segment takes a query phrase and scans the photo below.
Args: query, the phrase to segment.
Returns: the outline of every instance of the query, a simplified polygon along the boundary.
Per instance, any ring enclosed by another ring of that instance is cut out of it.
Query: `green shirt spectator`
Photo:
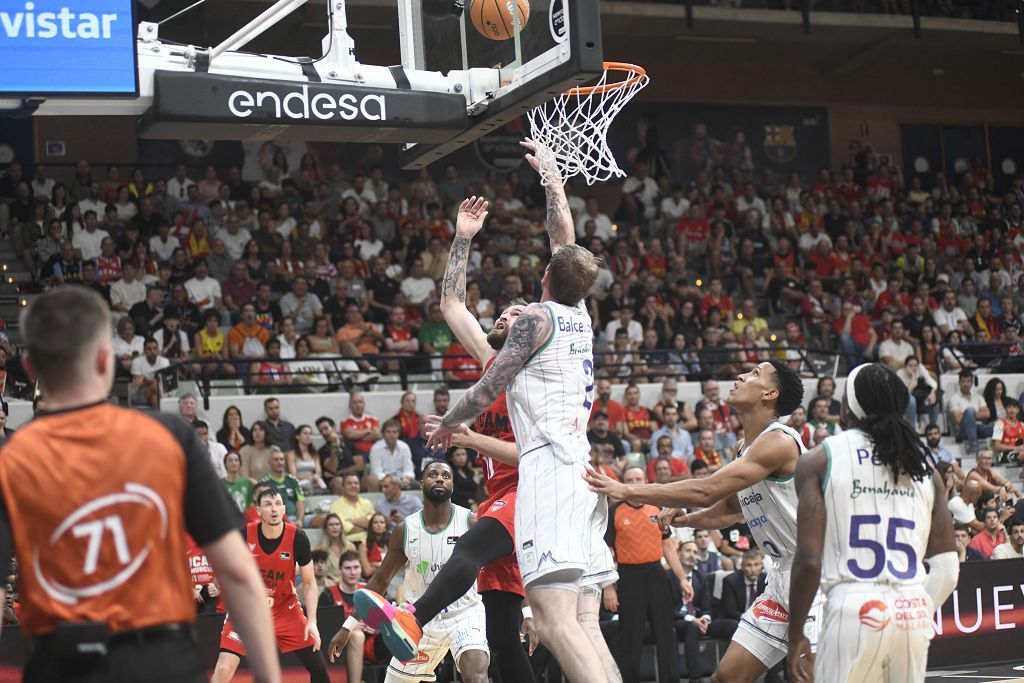
[[[438,303],[431,303],[428,309],[428,317],[420,326],[418,339],[424,352],[431,355],[442,355],[454,341],[454,336],[448,325],[444,320]]]
[[[297,525],[302,525],[305,512],[304,498],[298,479],[285,471],[285,457],[282,451],[275,446],[269,462],[270,472],[260,481],[268,484],[274,490],[281,494],[286,508],[286,516]]]

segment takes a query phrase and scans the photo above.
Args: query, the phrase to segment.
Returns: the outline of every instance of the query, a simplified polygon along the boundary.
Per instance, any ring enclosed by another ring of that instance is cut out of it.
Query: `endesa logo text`
[[[359,96],[349,93],[339,95],[326,92],[311,94],[309,86],[304,85],[298,88],[282,91],[265,90],[255,91],[240,88],[230,93],[227,104],[232,115],[243,119],[255,115],[261,119],[269,117],[302,120],[316,119],[327,120],[338,118],[347,121],[362,119],[370,121],[387,121],[386,96],[377,94]]]

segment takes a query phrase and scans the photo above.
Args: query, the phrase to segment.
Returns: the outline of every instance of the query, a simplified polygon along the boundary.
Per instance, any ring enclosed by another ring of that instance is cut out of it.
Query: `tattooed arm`
[[[575,243],[575,231],[572,217],[566,198],[560,173],[551,152],[546,148],[527,138],[519,144],[529,151],[526,158],[536,172],[541,173],[551,180],[544,186],[546,194],[546,209],[545,227],[549,237],[551,252],[555,252],[562,246]]]
[[[463,201],[459,210],[456,227],[456,235],[450,250],[449,259],[441,284],[441,295],[440,306],[445,320],[459,341],[482,366],[494,355],[494,351],[487,342],[487,338],[478,321],[466,307],[466,272],[472,239],[480,230],[486,218],[488,204],[484,198],[472,197]]]
[[[523,367],[533,353],[544,345],[554,332],[550,313],[543,304],[535,303],[527,306],[519,317],[512,323],[507,339],[492,365],[478,382],[468,390],[458,402],[444,417],[427,444],[428,450],[440,446],[447,447],[456,426],[472,421],[491,405]]]

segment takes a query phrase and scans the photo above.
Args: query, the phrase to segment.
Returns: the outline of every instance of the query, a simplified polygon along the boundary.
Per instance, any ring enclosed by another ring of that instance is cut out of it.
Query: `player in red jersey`
[[[319,651],[321,642],[316,622],[316,613],[318,596],[309,540],[301,530],[285,521],[285,508],[281,494],[268,488],[259,494],[257,501],[261,522],[248,524],[246,530],[246,542],[263,579],[272,613],[278,649],[283,653],[293,652],[310,674],[310,683],[330,683],[326,662]],[[224,683],[230,681],[246,652],[234,629],[229,614],[224,623],[220,644],[220,652],[211,683]],[[294,583],[297,564],[300,568],[306,614],[303,613]]]
[[[363,624],[352,627],[344,652],[348,682],[359,682],[363,680],[362,675],[364,663],[387,664],[391,656],[378,633]],[[354,595],[357,590],[366,586],[361,581],[362,571],[358,553],[354,551],[347,551],[339,557],[340,583],[326,588],[321,592],[318,605],[323,607],[338,606],[343,607],[345,620],[354,614]]]
[[[515,554],[514,525],[516,489],[518,482],[518,456],[508,414],[505,397],[503,393],[476,421],[474,429],[456,437],[455,444],[476,450],[481,456],[489,498],[477,508],[478,521],[458,542],[449,561],[415,604],[411,614],[401,612],[407,619],[416,621],[408,625],[417,639],[421,628],[466,592],[476,579],[485,606],[487,638],[492,658],[505,681],[530,682],[534,680],[528,658],[520,642],[520,630],[530,627],[523,624],[522,603],[525,593]],[[485,334],[474,316],[466,307],[466,269],[471,239],[481,228],[487,213],[487,201],[475,198],[463,201],[459,212],[455,237],[442,283],[441,308],[446,321],[467,352],[486,370],[504,343],[512,322],[525,307],[525,302],[515,302],[503,311],[490,333]]]

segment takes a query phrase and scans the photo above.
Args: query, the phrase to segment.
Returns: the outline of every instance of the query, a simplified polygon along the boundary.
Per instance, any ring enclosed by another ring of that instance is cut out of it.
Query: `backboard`
[[[455,70],[466,71],[480,79],[493,79],[483,98],[468,102],[468,117],[463,130],[444,143],[410,143],[402,146],[401,167],[408,169],[420,168],[521,116],[537,105],[572,87],[595,78],[603,71],[599,0],[531,0],[528,21],[512,39],[501,41],[490,40],[477,32],[469,16],[478,7],[473,0],[466,0],[465,11],[440,18],[429,15],[425,0],[398,0],[402,62],[404,69],[448,72]],[[515,0],[499,0],[508,9],[515,6]]]
[[[126,66],[136,63],[135,75],[116,88],[54,88],[57,78],[82,83],[60,64],[81,63],[71,44],[59,54],[47,31],[26,31],[24,50],[47,49],[60,59],[14,83],[12,70],[0,70],[0,115],[137,115],[139,137],[160,139],[287,140],[401,143],[404,168],[419,168],[496,129],[558,93],[595,77],[603,71],[599,0],[533,0],[526,23],[508,40],[494,41],[478,34],[467,14],[487,2],[496,8],[513,6],[518,0],[499,0],[509,5],[494,5],[495,0],[396,0],[400,27],[394,38],[401,55],[401,65],[388,66],[359,63],[356,42],[349,33],[345,0],[327,0],[328,34],[322,39],[322,54],[315,57],[280,56],[247,52],[245,46],[308,1],[278,0],[218,45],[205,47],[162,40],[158,23],[140,22],[133,41],[118,40],[129,31],[97,32],[95,50]],[[36,21],[35,15],[0,13],[7,23]],[[121,16],[109,13],[111,26],[130,26],[130,11]],[[47,28],[57,14],[43,13],[38,21]],[[127,2],[123,0],[82,0],[87,3]]]

